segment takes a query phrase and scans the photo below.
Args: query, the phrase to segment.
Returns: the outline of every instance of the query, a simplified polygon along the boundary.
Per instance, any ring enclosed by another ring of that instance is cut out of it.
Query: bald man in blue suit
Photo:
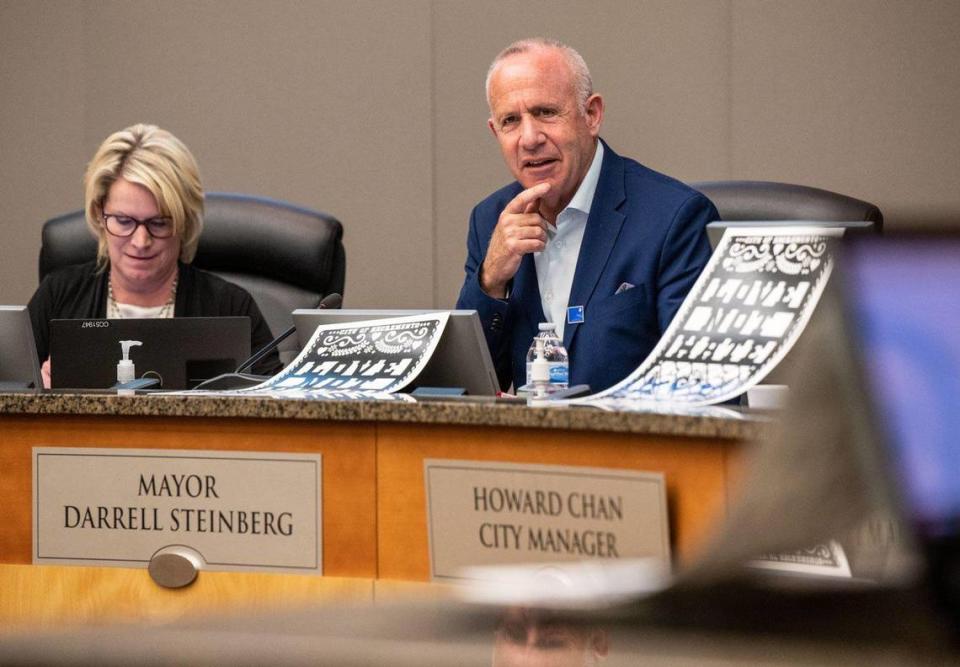
[[[555,322],[570,356],[570,384],[588,384],[597,392],[625,378],[650,353],[711,255],[705,225],[720,218],[709,199],[678,181],[618,155],[598,137],[604,110],[602,97],[594,93],[586,65],[575,50],[552,40],[532,39],[513,44],[495,58],[487,77],[487,95],[491,113],[489,124],[515,181],[476,205],[470,219],[465,279],[456,307],[478,310],[502,388],[525,384],[526,353],[541,321]]]

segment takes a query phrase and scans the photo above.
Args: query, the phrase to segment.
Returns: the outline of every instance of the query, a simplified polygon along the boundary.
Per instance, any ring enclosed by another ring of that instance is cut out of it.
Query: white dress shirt
[[[597,141],[597,146],[592,163],[578,189],[569,203],[557,216],[555,227],[548,225],[546,249],[534,254],[534,258],[543,311],[548,322],[555,323],[558,336],[563,338],[568,303],[577,262],[586,225],[599,178],[604,150],[601,142]]]

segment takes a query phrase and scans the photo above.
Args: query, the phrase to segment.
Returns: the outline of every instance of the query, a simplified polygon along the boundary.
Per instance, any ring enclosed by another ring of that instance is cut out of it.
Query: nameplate
[[[433,579],[462,579],[461,569],[472,566],[586,560],[611,561],[624,558],[653,557],[669,562],[670,554],[666,494],[663,474],[579,467],[428,459],[424,462],[431,570]]]
[[[33,563],[42,564],[103,565],[145,567],[156,552],[172,544],[193,548],[204,559],[204,570],[322,573],[321,455],[317,454],[295,454],[141,449],[33,447],[34,511]]]

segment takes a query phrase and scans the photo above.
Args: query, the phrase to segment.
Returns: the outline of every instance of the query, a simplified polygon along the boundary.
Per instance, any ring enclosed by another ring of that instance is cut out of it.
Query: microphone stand
[[[240,374],[252,366],[278,347],[282,342],[296,331],[296,326],[293,325],[240,365],[234,372]]]
[[[239,374],[251,367],[279,346],[282,342],[296,331],[296,326],[294,325],[282,333],[244,362],[236,369],[235,373]],[[342,296],[338,293],[332,293],[325,296],[317,305],[317,309],[334,309],[339,308],[342,303]]]

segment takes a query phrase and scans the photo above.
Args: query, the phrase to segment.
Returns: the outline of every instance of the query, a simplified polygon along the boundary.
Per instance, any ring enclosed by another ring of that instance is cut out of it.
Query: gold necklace
[[[156,316],[158,319],[167,318],[172,318],[174,314],[176,292],[178,283],[178,277],[175,277],[168,300],[162,307]],[[112,284],[112,279],[108,279],[108,292],[107,319],[121,319],[124,317],[119,305],[114,296]]]

